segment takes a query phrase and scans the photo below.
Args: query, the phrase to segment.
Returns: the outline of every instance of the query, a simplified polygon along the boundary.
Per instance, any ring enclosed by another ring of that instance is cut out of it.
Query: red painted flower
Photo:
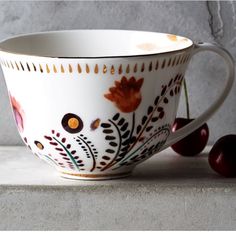
[[[24,113],[20,105],[14,97],[10,95],[11,102],[13,110],[13,112],[15,119],[17,125],[20,132],[23,132],[24,128]]]
[[[122,81],[115,81],[115,86],[110,88],[109,91],[111,93],[104,94],[104,97],[113,102],[119,110],[126,113],[131,112],[136,110],[141,102],[142,98],[140,90],[142,86],[143,82],[143,78],[141,78],[137,80],[133,77],[129,78],[128,80],[124,75],[121,80]]]

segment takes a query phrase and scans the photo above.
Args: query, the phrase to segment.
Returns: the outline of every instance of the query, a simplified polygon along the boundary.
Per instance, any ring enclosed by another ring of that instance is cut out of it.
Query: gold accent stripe
[[[128,63],[126,70],[127,75],[130,71],[130,67]]]
[[[164,69],[165,68],[166,60],[167,59],[164,59],[162,65],[162,69]]]
[[[13,63],[11,62],[10,63],[13,70],[14,68]],[[27,63],[27,65],[28,65],[28,64]]]
[[[111,74],[113,75],[115,72],[114,66],[112,64],[111,69]]]
[[[105,74],[107,72],[107,68],[105,64],[103,67],[103,73]]]
[[[171,59],[173,58],[170,58],[167,66],[169,67],[171,64]]]
[[[19,69],[19,67],[17,63],[15,61],[15,64],[17,68],[18,71]]]
[[[20,62],[21,67],[24,72],[24,68],[22,63]],[[7,64],[8,65],[8,61]],[[8,67],[9,67],[10,66],[8,66]]]
[[[39,64],[40,72],[43,73],[43,70],[41,64]]]
[[[30,68],[28,64],[29,63],[26,63],[28,71],[30,72]]]
[[[94,70],[94,73],[97,74],[98,74],[99,71],[98,66],[96,63]]]
[[[143,63],[141,68],[141,72],[144,72],[145,68],[145,64]]]
[[[77,66],[78,73],[82,73],[82,70],[79,63]]]
[[[54,64],[39,64],[37,65],[32,62],[25,62],[17,61],[19,62],[13,61],[9,61],[1,58],[1,65],[6,67],[10,69],[21,71],[36,72],[38,71],[42,73],[71,73],[75,72],[80,73],[84,72],[88,74],[92,72],[95,74],[99,74],[99,71],[105,74],[108,72],[112,75],[116,74],[116,73],[120,75],[124,73],[128,74],[132,72],[137,73],[138,71],[143,72],[148,71],[150,72],[154,70],[163,69],[166,67],[172,67],[177,66],[181,64],[187,63],[190,58],[190,53],[184,53],[180,55],[173,55],[172,57],[164,58],[160,61],[160,59],[153,61],[130,64],[123,65],[121,64],[116,67],[115,65],[109,65],[109,66],[105,64],[100,67],[97,63],[92,68],[88,63],[82,66],[78,62],[77,66],[77,70],[73,69],[73,65],[69,63],[65,65],[66,64],[60,64],[58,67]]]
[[[119,67],[118,73],[121,74],[122,74],[123,71],[122,66],[121,64]]]
[[[158,60],[157,60],[155,68],[155,70],[158,70],[159,64]]]
[[[177,62],[176,61],[176,66],[179,64],[180,60],[181,55],[180,57],[179,55]]]
[[[64,73],[65,71],[63,65],[61,63],[61,73]]]
[[[88,64],[86,64],[86,73],[90,73],[90,69]]]
[[[172,62],[172,67],[175,65],[176,57],[174,57],[174,60]]]
[[[34,63],[32,63],[35,73],[37,70],[37,69]]]
[[[128,172],[113,174],[78,174],[66,172],[60,172],[63,174],[67,175],[80,177],[91,178],[108,177],[112,177],[119,176],[128,175],[132,173],[133,172]]]
[[[57,73],[57,69],[55,65],[53,65],[53,69],[54,73]]]
[[[69,73],[72,73],[73,71],[72,67],[69,63]]]
[[[50,70],[48,64],[46,64],[46,69],[47,73],[50,73]]]
[[[152,71],[152,62],[150,62],[149,67],[149,71]]]

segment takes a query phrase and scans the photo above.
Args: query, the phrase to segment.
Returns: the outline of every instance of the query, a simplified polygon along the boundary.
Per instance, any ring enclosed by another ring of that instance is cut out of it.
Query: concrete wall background
[[[54,1],[46,2],[34,1],[32,2],[0,2],[0,40],[17,34],[51,30],[89,28],[105,28],[145,30],[174,33],[188,37],[196,41],[202,41],[215,42],[227,48],[233,55],[236,59],[236,2],[231,1],[225,2],[153,2],[142,1],[136,2],[131,1],[123,2],[106,1],[94,2],[72,2]],[[225,81],[224,77],[225,73],[224,66],[221,60],[216,56],[210,53],[203,53],[193,59],[187,74],[190,97],[191,113],[193,117],[198,115],[202,111],[214,100],[221,90]],[[236,133],[236,82],[230,94],[230,95],[219,111],[208,122],[210,129],[210,139],[209,144],[215,142],[217,138],[225,134],[232,133]],[[0,145],[21,145],[22,143],[14,125],[7,96],[7,91],[1,70],[0,73]],[[185,115],[184,99],[182,99],[180,106],[179,115]]]

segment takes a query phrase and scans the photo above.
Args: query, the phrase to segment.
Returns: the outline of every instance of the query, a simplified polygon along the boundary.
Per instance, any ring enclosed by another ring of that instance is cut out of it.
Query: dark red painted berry
[[[227,177],[236,177],[236,135],[230,134],[232,135],[227,135],[220,138],[214,145],[211,150],[209,154],[208,160],[211,167],[214,170],[221,175]]]
[[[183,156],[194,156],[202,152],[206,145],[209,137],[209,130],[207,125],[206,123],[189,135],[171,146],[174,151],[179,154]],[[185,126],[194,120],[192,119],[180,118],[176,118],[173,126],[172,129],[173,132]]]

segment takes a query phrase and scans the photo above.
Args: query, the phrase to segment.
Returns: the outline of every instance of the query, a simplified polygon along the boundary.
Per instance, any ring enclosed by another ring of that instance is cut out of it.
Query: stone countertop
[[[185,229],[189,230],[236,229],[236,179],[220,177],[210,169],[206,157],[210,147],[207,147],[205,152],[199,156],[194,158],[181,157],[177,155],[169,148],[136,167],[132,176],[121,179],[101,181],[92,181],[70,180],[59,177],[52,167],[35,157],[24,147],[0,147],[0,218],[0,229],[23,230],[102,230],[138,230]]]
[[[32,154],[30,150],[22,146],[13,146],[15,147],[2,146],[0,149],[0,158],[1,162],[0,169],[0,188],[7,187],[15,187],[19,188],[23,186],[44,188],[45,187],[56,187],[60,186],[64,187],[68,187],[84,188],[85,186],[89,186],[89,188],[97,186],[113,186],[115,185],[121,187],[130,186],[130,184],[138,186],[148,186],[158,188],[209,188],[235,188],[236,191],[236,179],[230,178],[224,178],[217,175],[209,166],[206,158],[210,147],[207,147],[204,153],[197,157],[193,158],[185,157],[181,157],[173,152],[170,148],[156,155],[137,166],[132,175],[132,176],[124,178],[112,180],[86,181],[65,179],[58,176],[54,168]]]

